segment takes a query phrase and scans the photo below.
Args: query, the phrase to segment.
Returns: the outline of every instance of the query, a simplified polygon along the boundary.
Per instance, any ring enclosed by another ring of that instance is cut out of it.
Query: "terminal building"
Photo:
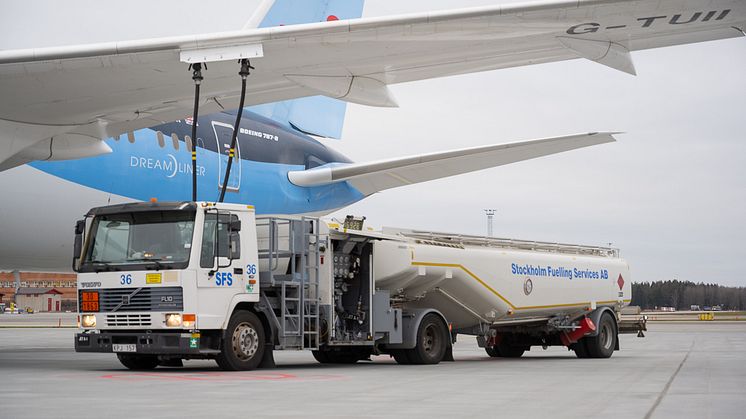
[[[22,309],[33,310],[33,312],[57,312],[61,311],[61,301],[62,293],[54,288],[19,288],[16,293],[15,298],[16,305]]]

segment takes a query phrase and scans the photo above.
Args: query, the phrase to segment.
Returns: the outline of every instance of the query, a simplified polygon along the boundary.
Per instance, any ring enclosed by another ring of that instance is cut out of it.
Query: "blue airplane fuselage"
[[[254,205],[258,213],[269,214],[315,213],[326,212],[348,205],[363,198],[362,194],[345,182],[316,187],[299,187],[290,182],[287,175],[289,171],[306,169],[332,163],[350,163],[349,159],[309,136],[254,113],[244,111],[239,130],[236,156],[233,161],[225,202],[248,204]],[[30,163],[34,168],[66,180],[101,191],[137,200],[191,200],[192,189],[191,134],[193,121],[186,119],[124,134],[105,141],[114,150],[110,154],[80,160]],[[213,114],[199,118],[197,133],[197,162],[198,200],[217,201],[223,182],[236,111]]]

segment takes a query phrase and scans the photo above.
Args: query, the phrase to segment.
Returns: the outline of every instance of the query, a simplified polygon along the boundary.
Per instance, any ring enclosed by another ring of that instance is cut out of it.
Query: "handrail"
[[[436,243],[429,243],[423,242],[423,244],[435,244],[440,243],[451,246],[478,246],[549,252],[608,257],[619,257],[619,249],[608,247],[582,245],[554,242],[531,241],[473,235],[445,233],[420,230],[410,230],[385,227],[383,233],[399,235],[410,239],[431,241]]]

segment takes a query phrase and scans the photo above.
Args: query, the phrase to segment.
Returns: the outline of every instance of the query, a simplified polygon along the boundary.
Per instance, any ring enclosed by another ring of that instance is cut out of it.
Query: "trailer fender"
[[[600,321],[602,315],[607,312],[615,319],[615,331],[618,336],[618,330],[617,317],[615,312],[611,308],[607,307],[600,307],[590,313],[588,316],[590,318],[594,325],[598,325]],[[589,333],[585,336],[591,336],[589,337],[598,336],[599,331],[598,327],[592,332]],[[617,338],[615,350],[619,350],[619,341]]]
[[[398,344],[390,344],[386,345],[386,349],[413,349],[416,345],[416,335],[423,318],[428,314],[433,313],[439,317],[448,331],[449,343],[445,358],[445,360],[452,360],[452,350],[453,336],[452,332],[448,326],[448,323],[444,315],[438,310],[431,308],[425,309],[414,309],[405,311],[402,315],[403,326],[402,331],[402,343]]]

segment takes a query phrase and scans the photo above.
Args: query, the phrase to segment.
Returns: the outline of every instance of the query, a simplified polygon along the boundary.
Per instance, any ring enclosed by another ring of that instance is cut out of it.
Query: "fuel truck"
[[[140,370],[182,365],[183,359],[213,359],[224,370],[245,370],[274,366],[274,350],[310,350],[320,363],[354,363],[377,355],[392,356],[399,364],[432,364],[453,360],[452,348],[458,335],[474,335],[490,357],[519,357],[532,348],[559,345],[572,349],[579,358],[609,358],[619,347],[619,333],[643,331],[645,324],[620,322],[620,310],[631,301],[630,267],[615,248],[505,239],[390,228],[375,230],[364,227],[364,218],[348,217],[342,222],[301,216],[256,216],[253,206],[204,202],[149,202],[95,207],[76,223],[73,268],[78,274],[79,333],[75,334],[75,351],[114,353],[126,368]]]

